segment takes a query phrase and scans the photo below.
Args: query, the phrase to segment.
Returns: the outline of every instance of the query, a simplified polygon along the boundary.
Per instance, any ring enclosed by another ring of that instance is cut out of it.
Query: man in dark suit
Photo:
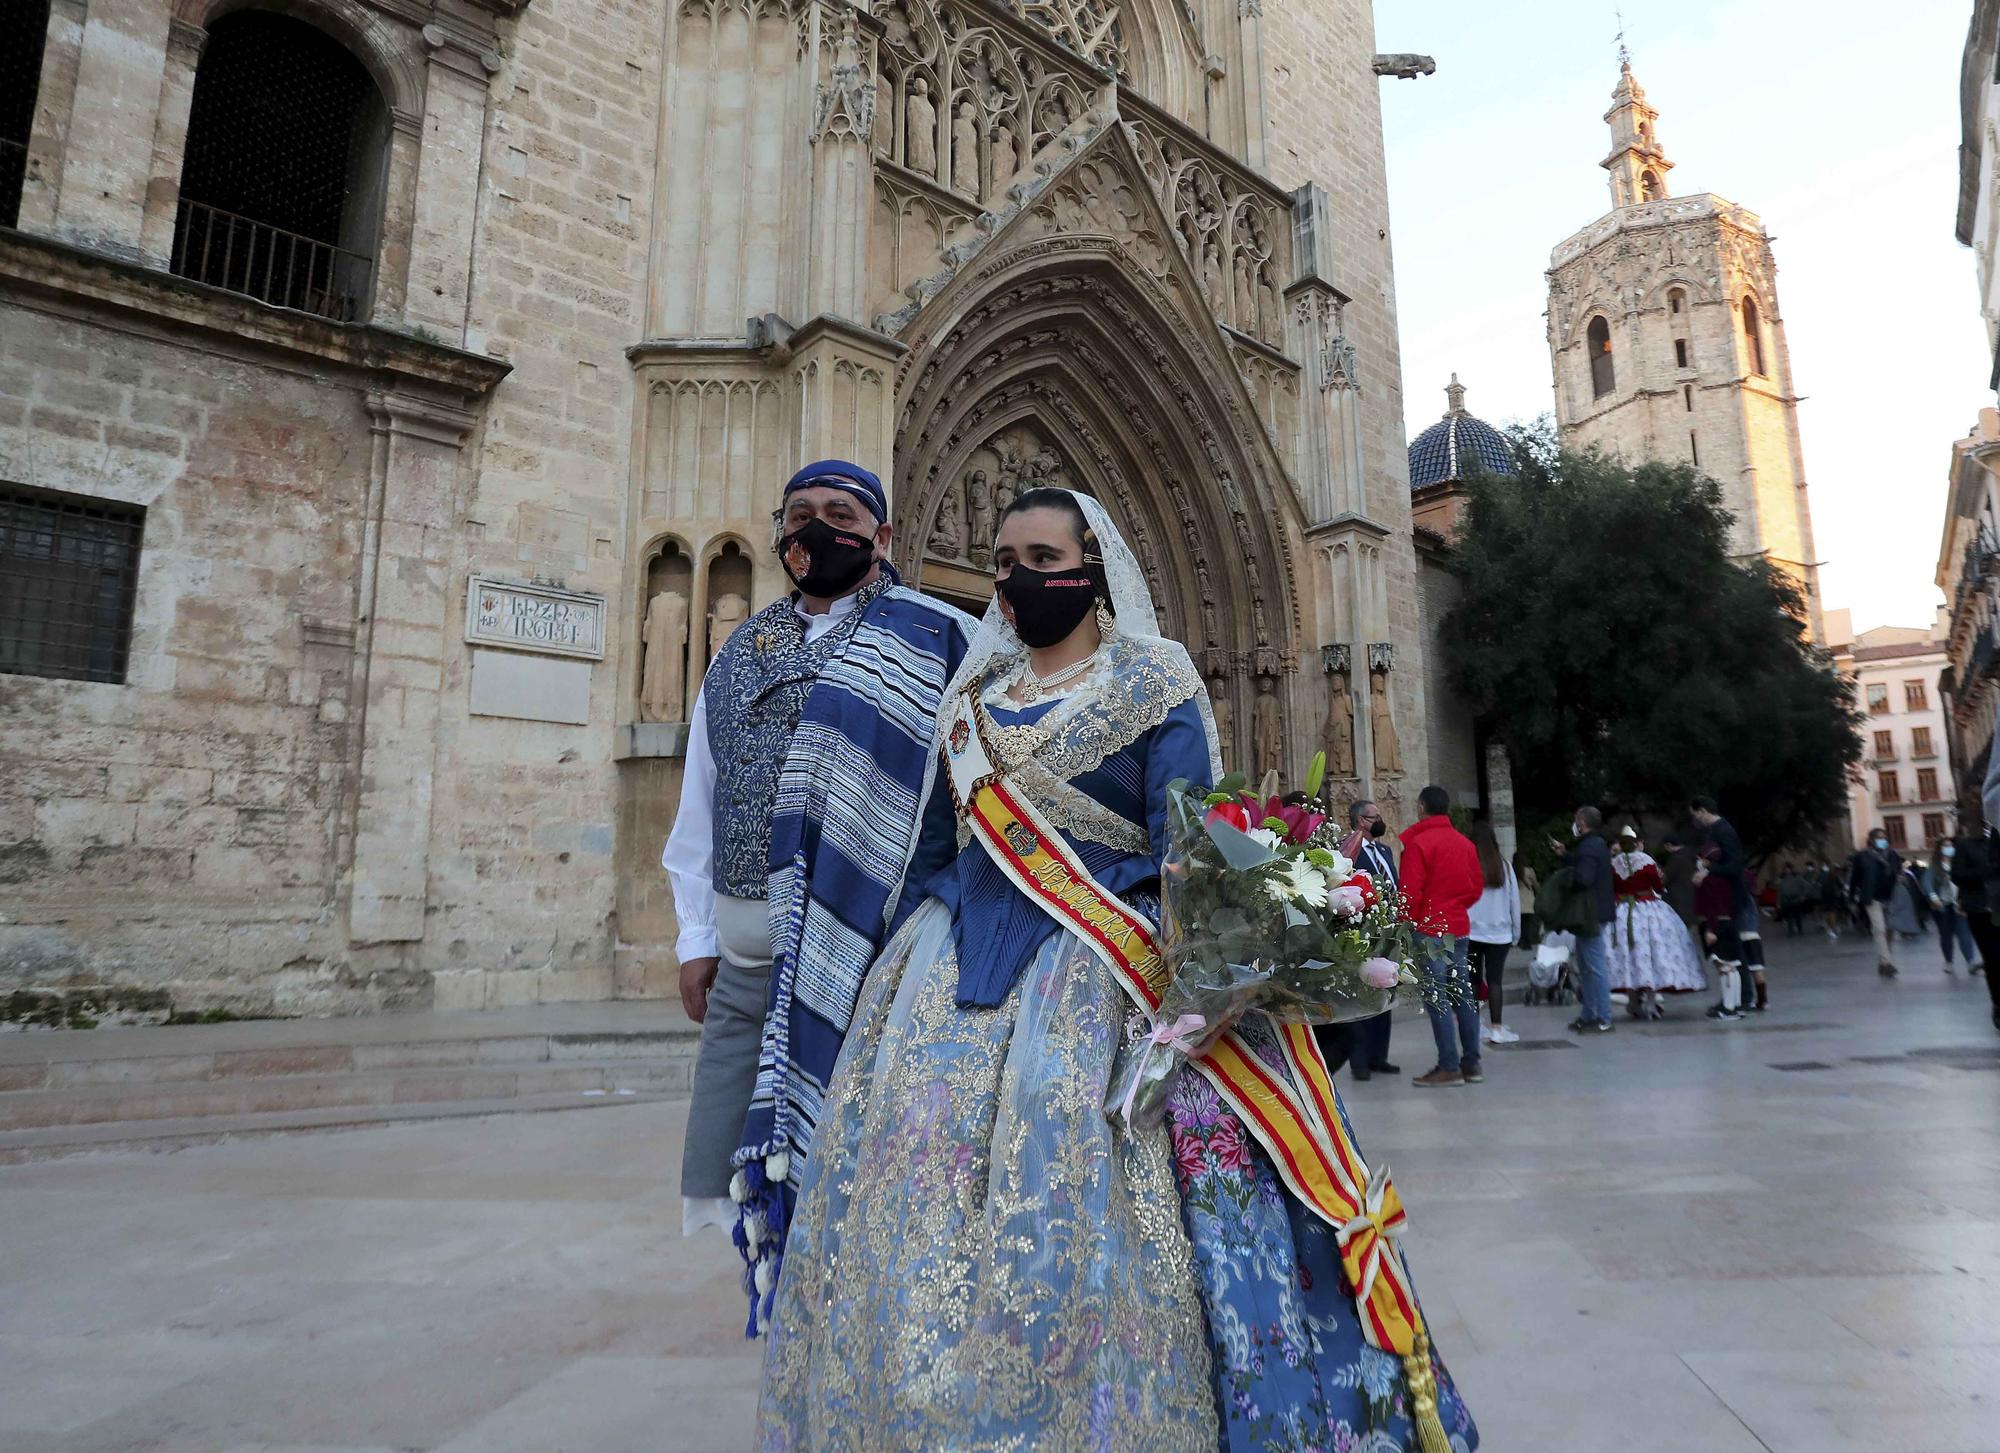
[[[1350,1062],[1354,1080],[1366,1081],[1376,1072],[1394,1075],[1401,1072],[1388,1058],[1392,1024],[1390,1011],[1374,1017],[1322,1028],[1319,1035],[1331,1072]],[[1397,885],[1397,870],[1384,819],[1376,802],[1365,800],[1350,804],[1348,812],[1351,832],[1341,845],[1339,852],[1353,862],[1357,871],[1368,872],[1377,884]]]

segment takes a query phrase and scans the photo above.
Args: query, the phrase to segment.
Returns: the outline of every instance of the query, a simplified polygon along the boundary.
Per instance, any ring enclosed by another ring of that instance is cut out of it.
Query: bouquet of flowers
[[[1273,775],[1253,794],[1235,774],[1205,792],[1178,781],[1168,787],[1169,849],[1163,865],[1160,940],[1170,976],[1150,1030],[1129,1049],[1110,1088],[1106,1110],[1132,1125],[1159,1112],[1177,1070],[1208,1040],[1253,1010],[1286,1021],[1320,1025],[1373,1016],[1391,1008],[1399,993],[1428,993],[1428,980],[1417,971],[1419,935],[1393,885],[1376,883],[1337,850],[1338,837],[1316,796],[1324,775],[1324,754],[1315,758],[1302,793],[1280,797]]]

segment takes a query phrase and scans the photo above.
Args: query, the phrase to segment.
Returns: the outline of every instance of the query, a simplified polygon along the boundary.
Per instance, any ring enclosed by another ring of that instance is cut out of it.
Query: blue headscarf
[[[826,459],[806,465],[796,472],[784,487],[784,497],[803,488],[822,487],[838,489],[848,493],[868,508],[879,525],[890,521],[885,491],[878,476],[859,465],[844,460]]]

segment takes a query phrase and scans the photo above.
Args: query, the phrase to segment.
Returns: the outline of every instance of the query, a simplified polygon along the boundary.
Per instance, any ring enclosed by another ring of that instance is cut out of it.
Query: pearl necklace
[[[1040,702],[1046,694],[1079,678],[1097,660],[1102,645],[1083,659],[1046,676],[1037,675],[1027,660],[1023,660],[1014,686],[1022,705],[1031,705]]]

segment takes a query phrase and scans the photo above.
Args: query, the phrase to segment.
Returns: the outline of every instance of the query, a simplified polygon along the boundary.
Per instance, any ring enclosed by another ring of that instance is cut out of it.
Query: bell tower
[[[1629,57],[1621,47],[1621,75],[1613,94],[1613,106],[1603,116],[1611,131],[1612,151],[1601,164],[1609,174],[1614,208],[1664,199],[1669,195],[1665,177],[1675,164],[1666,158],[1657,135],[1658,112],[1648,105],[1644,91],[1632,73]]]
[[[1740,559],[1763,557],[1799,584],[1814,640],[1822,640],[1815,550],[1793,383],[1770,238],[1757,214],[1711,193],[1669,196],[1666,178],[1672,167],[1656,134],[1658,119],[1621,48],[1621,72],[1606,117],[1613,148],[1601,164],[1609,175],[1613,209],[1558,245],[1551,254],[1546,318],[1560,440],[1569,447],[1596,446],[1633,464],[1649,460],[1689,462],[1719,482],[1734,522],[1732,543]]]

